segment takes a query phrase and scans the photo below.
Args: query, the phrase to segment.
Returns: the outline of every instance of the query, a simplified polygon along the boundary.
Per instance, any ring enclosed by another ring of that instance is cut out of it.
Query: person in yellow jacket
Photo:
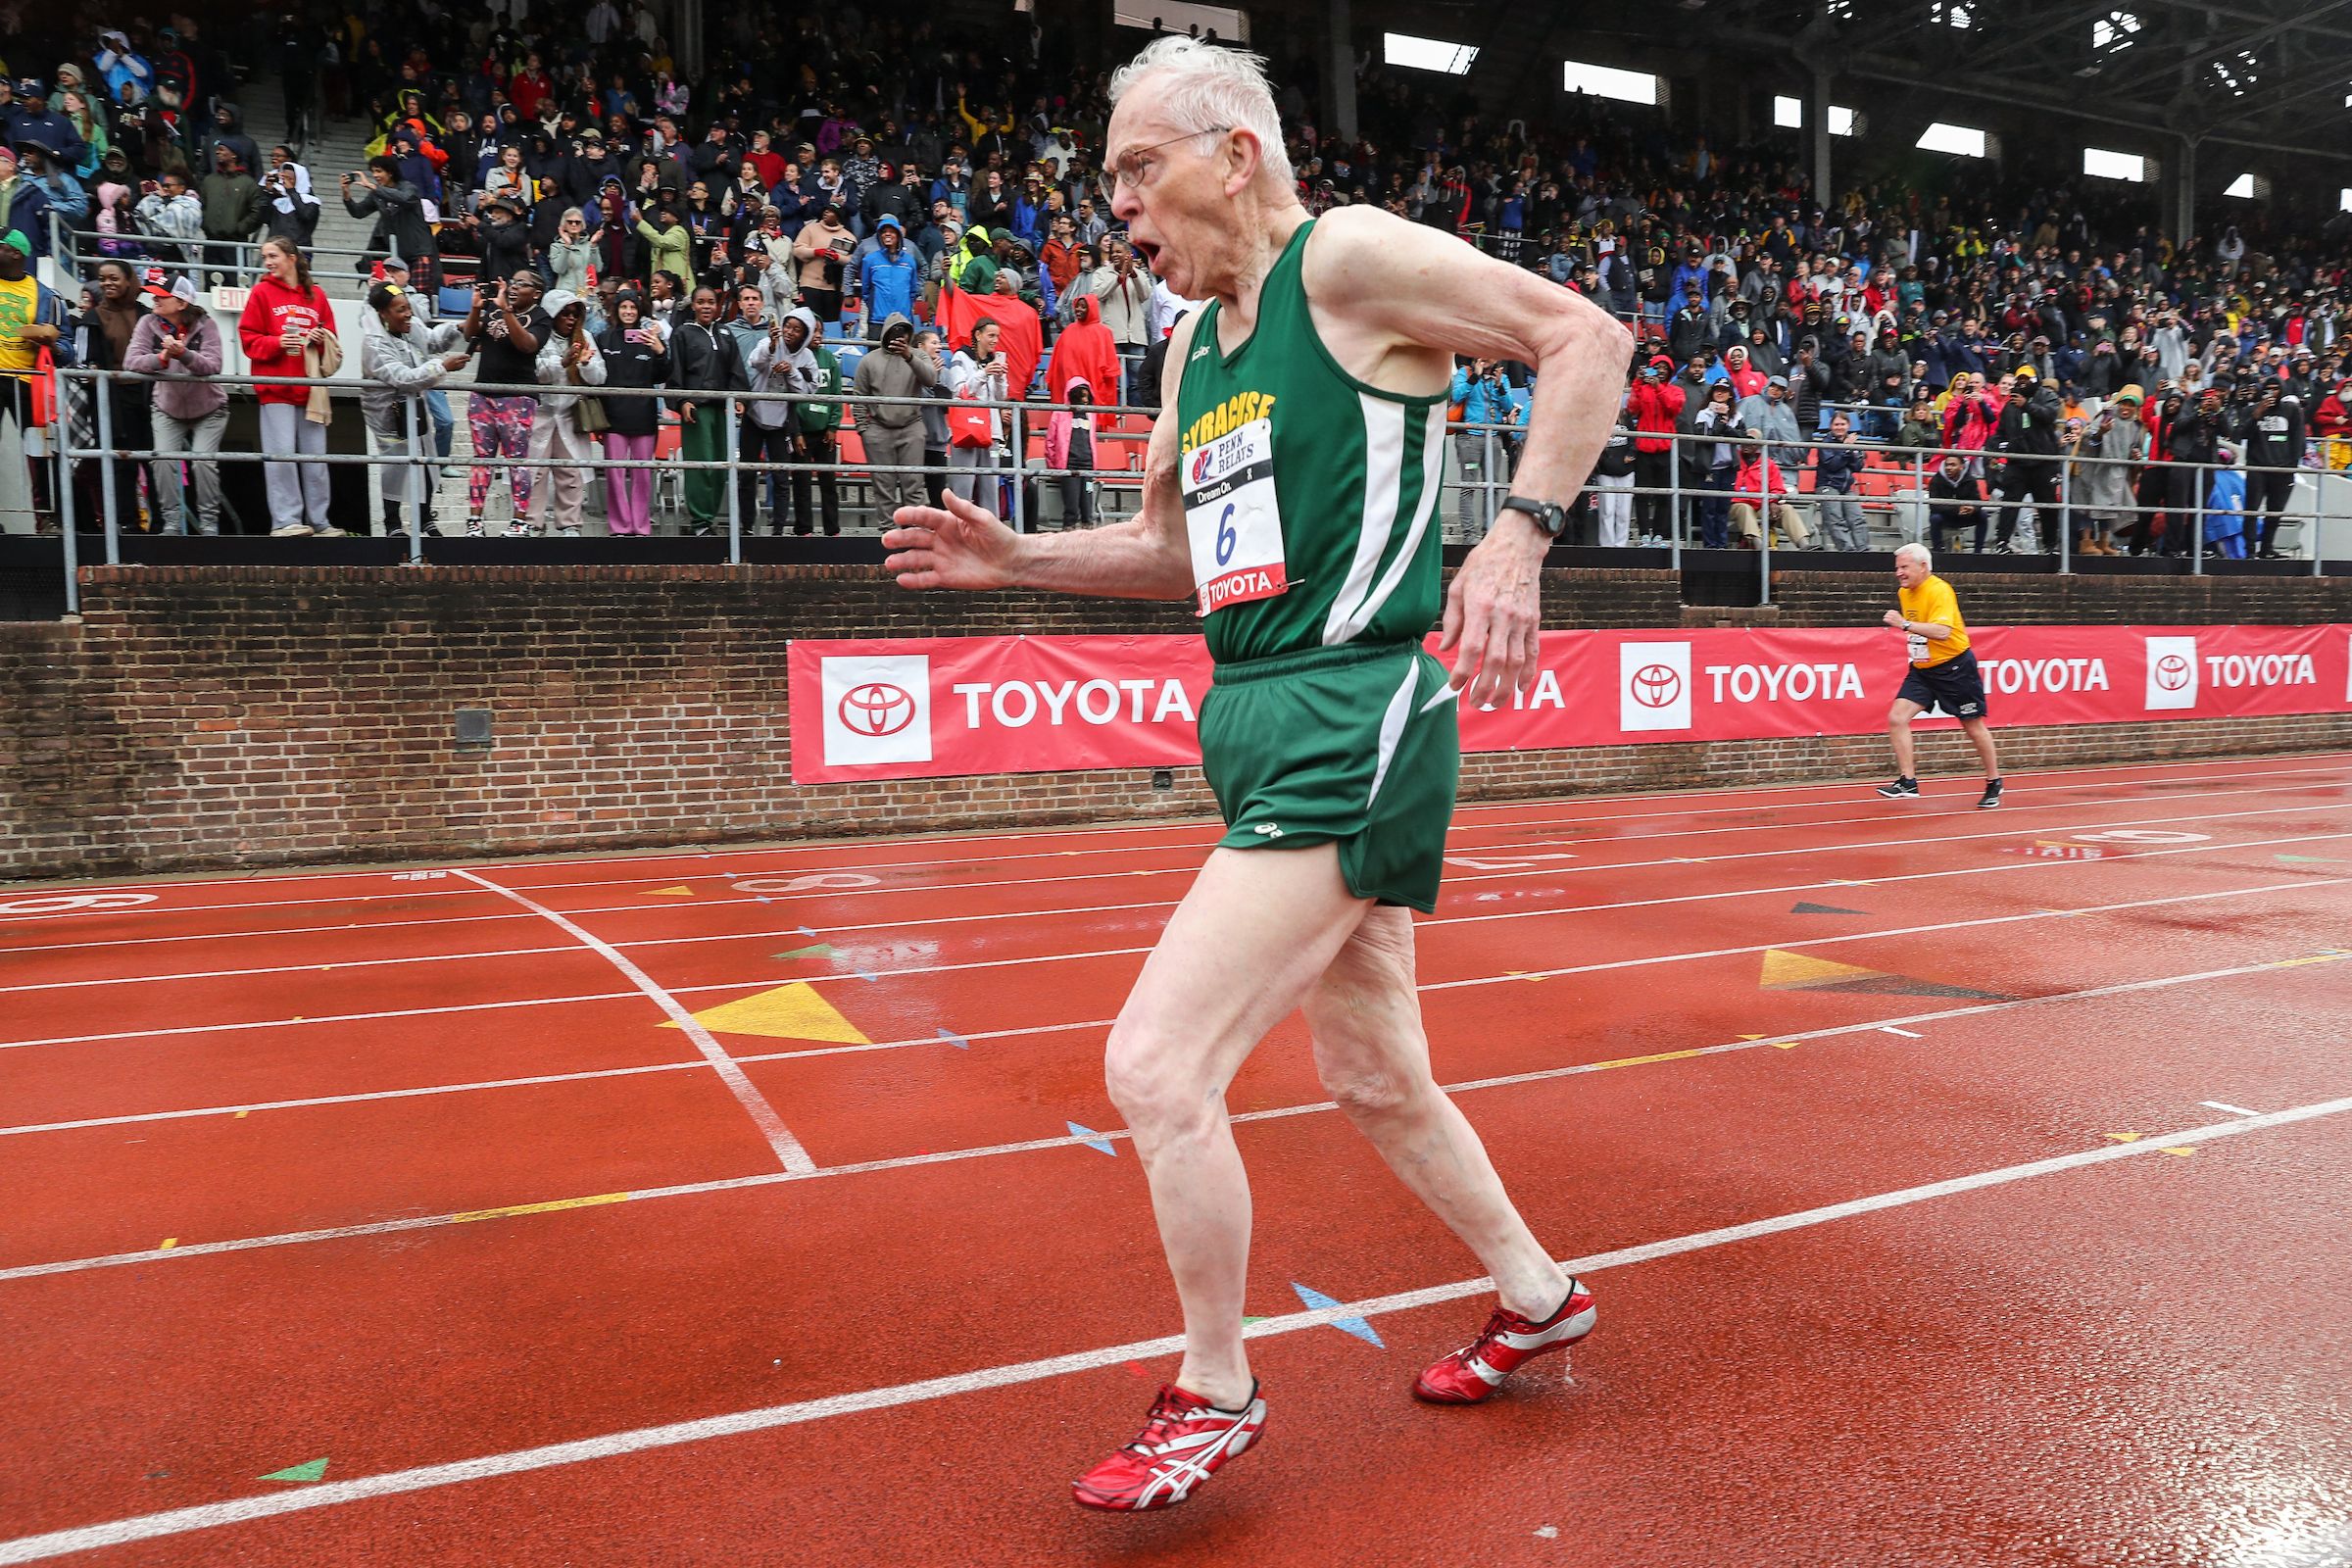
[[[1894,553],[1900,609],[1886,612],[1883,623],[1905,638],[1911,666],[1889,710],[1888,728],[1898,775],[1877,791],[1886,799],[1917,799],[1922,795],[1916,778],[1911,721],[1923,713],[1938,710],[1957,719],[1984,765],[1986,782],[1977,808],[1989,810],[2001,805],[2003,782],[1990,730],[1981,669],[1950,583],[1934,573],[1932,554],[1926,545],[1910,542]]]

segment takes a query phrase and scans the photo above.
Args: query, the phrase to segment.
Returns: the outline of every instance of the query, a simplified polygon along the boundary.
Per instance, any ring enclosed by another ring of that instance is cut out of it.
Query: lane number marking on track
[[[2159,829],[2116,828],[2071,835],[2076,841],[2085,843],[2156,844],[2180,844],[2208,842],[2212,836],[2198,833]]]
[[[1481,858],[1462,856],[1448,856],[1445,858],[1447,863],[1482,870],[1508,870],[1529,868],[1541,862],[1550,862],[1577,859],[1577,856],[1566,853],[1525,854],[1511,858]]]
[[[16,898],[0,903],[0,915],[40,915],[74,912],[88,912],[135,907],[156,901],[158,894],[122,892],[117,893],[51,894]]]
[[[878,886],[881,878],[859,873],[816,873],[788,878],[768,877],[741,880],[732,884],[735,891],[753,894],[776,894],[821,889],[858,889]]]

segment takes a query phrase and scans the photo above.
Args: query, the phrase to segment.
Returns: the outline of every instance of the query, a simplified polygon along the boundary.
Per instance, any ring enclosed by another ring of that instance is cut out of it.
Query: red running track
[[[16,1351],[0,1415],[0,1563],[1029,1563],[1055,1560],[1431,1563],[2280,1563],[2352,1559],[2352,1311],[2338,1283],[2352,1122],[2352,758],[2303,756],[2021,776],[1997,816],[1952,789],[1906,808],[1846,787],[1531,803],[1462,811],[1446,905],[1418,933],[1436,1056],[1539,1232],[1594,1279],[1603,1324],[1574,1366],[1470,1412],[1414,1405],[1405,1385],[1485,1311],[1475,1268],[1322,1100],[1294,1018],[1250,1061],[1231,1096],[1257,1195],[1253,1350],[1273,1408],[1266,1445],[1169,1516],[1104,1521],[1068,1505],[1065,1480],[1129,1433],[1173,1358],[1174,1315],[1138,1169],[1099,1078],[1105,1024],[1210,836],[1200,824],[547,860],[418,873],[343,872],[0,889],[0,1333]],[[720,1013],[710,1037],[743,1071],[739,1096],[668,1016],[769,997],[768,1034]],[[744,1099],[772,1108],[815,1168],[786,1169]],[[1307,1313],[1294,1284],[1346,1303]]]

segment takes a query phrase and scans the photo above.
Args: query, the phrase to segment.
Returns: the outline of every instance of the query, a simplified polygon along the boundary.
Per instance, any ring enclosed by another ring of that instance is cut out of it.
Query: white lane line
[[[773,1107],[737,1063],[688,1008],[617,950],[560,913],[470,870],[460,870],[454,873],[539,914],[612,964],[679,1027],[748,1113],[786,1172],[807,1174],[815,1170],[814,1163]]]
[[[111,985],[134,985],[236,977],[541,956],[575,951],[567,946],[461,951],[375,958],[355,957],[324,964],[308,962],[191,971],[169,971],[0,986],[0,993],[74,990]],[[1053,907],[850,924],[827,924],[829,934],[866,930],[899,930],[939,924],[964,925],[1005,919],[1052,919],[1066,915],[1151,908],[1174,908],[1176,901],[1149,901],[1141,903]],[[1731,861],[1854,850],[1972,842],[1987,839],[2017,837],[2019,829],[1990,832],[1738,853],[1706,858],[1711,861]],[[1642,869],[1690,862],[1680,857],[1661,859],[1587,863],[1574,866],[1552,864],[1447,877],[1448,886],[1599,871]],[[1114,876],[1198,874],[1197,862],[1150,870],[944,887],[938,889],[891,888],[829,891],[829,897],[861,897],[887,893],[956,893],[968,888],[1021,885],[1040,880],[1053,882],[1102,880]],[[2186,822],[2214,822],[2328,810],[2329,807],[2294,807],[2085,824],[2082,831]],[[784,928],[637,939],[613,944],[622,949],[758,940],[808,929],[800,925]],[[1707,901],[1767,891],[1807,891],[1847,882],[1793,885],[1787,889],[1736,890],[1680,897],[1684,901]],[[1426,917],[1416,923],[1427,926],[1514,917],[1538,910],[1479,915]],[[2344,836],[2324,834],[2299,838],[2213,844],[2202,848],[2223,851]],[[409,924],[439,924],[456,922],[428,921],[354,925],[340,928],[373,933]],[[646,906],[633,905],[567,911],[574,915],[642,911]],[[752,899],[714,899],[678,908],[705,908],[762,901]],[[11,952],[80,950],[101,944],[58,944],[42,949],[0,950],[0,957]],[[479,882],[473,872],[461,870],[451,874]],[[1877,882],[1904,880],[1900,875],[1873,879]],[[1678,901],[1663,899],[1646,902],[1650,906]],[[153,946],[130,938],[127,945]],[[2098,859],[2140,858],[2126,856]]]
[[[382,902],[399,899],[460,898],[475,896],[460,890],[429,891],[422,887],[385,894],[360,894],[308,899],[249,901],[213,905],[152,905],[130,909],[62,911],[51,914],[13,917],[21,922],[87,919],[98,915],[136,916]],[[1197,871],[1198,858],[1188,858],[1177,865],[1049,877],[1012,877],[985,881],[940,883],[916,881],[858,890],[824,889],[812,897],[835,898],[1049,884],[1131,876]],[[2334,786],[2278,786],[2232,789],[2172,795],[2140,803],[2100,801],[2051,803],[2047,806],[2025,809],[2067,809],[2079,808],[2114,808],[2136,804],[2156,805],[2161,801],[2277,793],[2294,793]],[[875,862],[821,868],[801,868],[754,874],[785,875],[860,874],[935,864],[996,863],[998,859],[1059,858],[1062,851],[1047,857],[1010,856],[980,860]],[[1886,812],[1869,816],[1838,819],[1825,823],[1773,824],[1757,828],[1740,827],[1720,829],[1696,828],[1664,834],[1637,835],[1632,840],[1680,836],[1712,836],[1718,832],[1786,831],[1819,825],[1847,825],[1887,820]],[[1066,852],[1073,857],[1133,853],[1190,853],[1210,847],[1206,838],[1195,845],[1113,847],[1098,851]],[[658,874],[533,885],[532,891],[559,891],[584,887],[630,885],[661,878]],[[1534,819],[1508,824],[1515,827],[1556,825],[1574,826],[1592,818]],[[2198,819],[2190,817],[2163,817],[2090,826],[2122,826]],[[1625,862],[1589,866],[1579,869],[1609,869],[1613,866],[1679,863],[1671,858],[1665,860]],[[728,872],[700,874],[710,880],[744,880],[743,869]],[[700,901],[703,905],[758,902],[752,897]],[[2283,809],[2325,809],[2343,803],[2319,803],[2307,808],[2292,808]],[[1569,843],[1571,839],[1513,841],[1517,844]],[[1884,847],[1883,843],[1848,846],[1824,846],[1831,849]],[[1901,842],[1953,842],[1949,839],[1922,839]],[[1633,814],[1664,816],[1689,813],[1658,812]],[[1449,837],[1466,830],[1458,825],[1448,830]],[[1790,850],[1770,853],[1792,854],[1802,851]],[[387,927],[409,922],[384,922]],[[690,873],[678,872],[673,874],[683,878]],[[1739,858],[1735,856],[1708,858]],[[2144,781],[2158,784],[2167,780]]]
[[[2215,1109],[2243,1117],[2255,1117],[2264,1113],[2228,1103],[2212,1101],[2200,1102],[2202,1107]]]
[[[600,1002],[627,998],[632,992],[603,992],[287,1018],[175,1026],[0,1042],[0,1051],[56,1045],[164,1038],[227,1031],[308,1027],[327,1024]],[[1746,896],[1743,890],[1595,906],[1571,906],[1424,919],[1418,925],[1432,926],[1544,918],[1617,908],[1697,902]],[[1664,956],[1598,966],[1605,968],[1779,948],[1823,946],[1962,927],[1984,921],[1852,933],[1837,937],[1794,937],[1759,947]],[[1150,952],[1148,946],[881,970],[881,978],[1129,956]],[[2136,859],[2182,854],[2210,854],[2352,837],[2350,832],[2142,851],[2126,858]],[[2023,858],[2011,863],[1878,878],[1883,883],[1929,877],[2069,866],[2116,864],[2115,860],[2049,860]],[[2000,920],[2067,918],[2143,906],[2131,903],[2060,910],[2038,909]],[[2193,899],[2333,885],[2344,878],[2307,878],[2252,889],[2186,896]],[[670,988],[671,996],[749,991],[760,981],[731,981]],[[1546,970],[1446,983],[1449,986],[1502,983],[1533,975],[1538,978],[1582,970]],[[797,977],[812,985],[856,976],[824,974]]]
[[[1919,1033],[1891,1026],[1883,1026],[1883,1032],[1907,1038],[1915,1039],[1924,1038]]]
[[[98,948],[122,946],[149,949],[168,943],[208,942],[363,931],[372,934],[392,930],[533,919],[529,912],[501,912],[377,922],[349,921],[316,926],[263,928],[251,931],[201,932],[150,938],[125,938],[0,948],[0,956],[62,951],[82,952]],[[938,925],[965,926],[983,922],[1054,918],[1068,915],[1173,908],[1177,901],[1163,900],[1104,905],[1085,905],[868,922],[829,924],[825,930],[831,934],[870,931],[893,931]],[[1771,893],[1796,893],[1838,887],[1869,886],[1930,877],[2020,869],[2018,865],[2004,864],[1878,877],[1866,882],[1838,879],[1771,887],[1576,906],[1598,909],[1642,907]],[[641,938],[614,944],[624,950],[762,938],[809,930],[805,925],[749,932]],[[406,962],[491,956],[516,956],[566,949],[514,949],[499,953],[479,952],[425,956],[421,958],[408,958],[348,961]],[[2314,842],[2343,835],[2317,835],[2200,847],[2201,852],[2292,843]],[[566,911],[573,916],[647,912],[655,907],[639,902],[623,905],[594,906]],[[691,910],[761,901],[751,899],[717,899],[661,907]],[[79,982],[56,982],[52,987],[84,984],[137,983],[147,979],[188,977],[133,975]],[[194,971],[194,977],[271,972],[268,969]],[[1504,874],[1511,877],[1544,875],[1544,867]],[[280,966],[287,970],[348,966],[308,964]],[[1619,862],[1586,869],[1611,869],[1622,864],[1645,866],[1656,862]],[[1420,923],[1433,924],[1455,918],[1484,919],[1491,916],[1437,917]],[[1449,877],[1451,883],[1486,880],[1482,877]],[[37,989],[27,986],[2,989]],[[2088,824],[2094,828],[2114,824]],[[2144,853],[2177,853],[2169,850]],[[2289,814],[2296,808],[2282,808]]]
[[[1419,989],[1446,990],[1573,974],[1601,972],[1665,963],[1763,953],[1776,949],[1790,950],[1842,945],[1860,941],[2032,922],[2055,917],[2037,909],[2021,913],[1887,929],[1871,933],[1781,941],[1631,959],[1524,971],[1514,975],[1437,982]],[[2070,912],[2075,915],[2113,912],[2343,884],[2352,881],[2352,876],[2268,884],[2261,886],[2083,906]]]
[[[1181,1336],[1167,1336],[951,1375],[672,1423],[171,1510],[0,1542],[0,1565],[23,1563],[390,1495],[405,1494],[1064,1377],[1182,1350]],[[2352,1096],[2128,1144],[2112,1144],[1560,1261],[1566,1270],[1580,1276],[1720,1248],[2038,1178],[2137,1157],[2164,1147],[2212,1142],[2352,1111]],[[1482,1277],[1268,1318],[1245,1328],[1245,1337],[1261,1340],[1322,1327],[1340,1320],[1395,1314],[1483,1295],[1494,1283]]]
[[[2154,977],[2069,992],[1974,1004],[1882,1020],[1868,1020],[1624,1059],[1587,1062],[1442,1084],[1447,1095],[1546,1083],[1633,1066],[1700,1058],[1873,1033],[1886,1024],[1936,1023],[2065,1003],[2094,1001],[2235,978],[2273,976],[2282,972],[2275,961],[2256,961],[2232,967]],[[509,1212],[568,1211],[575,1199],[544,1200],[210,1243],[0,1268],[0,1282],[165,1260],[403,1233],[507,1216]],[[762,1173],[629,1191],[624,1200],[640,1201],[739,1191],[796,1181],[877,1173],[1130,1139],[1127,1129],[1113,1128],[1084,1136],[1059,1136],[826,1166],[806,1174]],[[1235,1126],[1336,1111],[1336,1102],[1324,1101],[1232,1114]],[[878,1045],[829,1047],[752,1059],[783,1059],[891,1048]],[[995,1030],[996,1037],[1110,1027],[1110,1019],[1031,1030]],[[894,1046],[939,1043],[909,1039]]]
[[[1679,806],[1663,810],[1509,820],[1464,825],[1499,827],[1613,821],[1752,809],[1782,810],[1841,804],[1862,784],[1795,784],[1695,792],[1658,791],[1466,803],[1456,806],[1456,818],[1474,813],[1498,816],[1564,804],[1674,800],[1726,802],[1722,807]],[[663,874],[649,868],[660,864],[839,852],[848,842],[839,839],[800,845],[769,844],[698,852],[669,849],[601,857],[547,856],[466,862],[480,868],[641,866],[643,875],[579,883],[527,884],[528,891],[638,881]],[[2193,765],[2189,771],[2151,777],[2095,778],[2080,784],[2010,784],[2008,796],[2093,789],[2118,790],[2177,783],[2340,773],[2329,760],[2352,760],[2352,753],[2299,754],[2314,766],[2278,768],[2242,765],[2277,760],[2275,756],[2224,759]],[[405,863],[365,870],[338,870],[140,882],[109,879],[0,881],[0,888],[176,891],[199,887],[308,884],[343,879],[413,876],[426,865]],[[1110,826],[1052,825],[988,834],[878,835],[865,842],[878,846],[981,844],[1048,838],[1205,832],[1217,825],[1210,817]],[[2165,764],[2118,763],[2012,774],[2012,779],[2064,779],[2079,774],[2105,774]],[[796,874],[966,861],[876,861],[834,867],[795,865],[768,870]],[[1754,796],[1819,792],[1819,799],[1752,806]],[[1106,846],[1086,853],[1148,853],[1160,846]],[[420,889],[409,894],[367,895],[370,898],[433,896]],[[999,857],[994,858],[1040,858],[1071,852],[1054,851],[1044,855]],[[260,903],[217,907],[271,907]],[[322,899],[284,901],[294,903],[343,902]]]

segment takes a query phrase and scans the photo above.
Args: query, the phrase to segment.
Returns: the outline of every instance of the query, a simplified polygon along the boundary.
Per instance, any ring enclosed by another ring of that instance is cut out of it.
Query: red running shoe
[[[1267,1409],[1253,1382],[1250,1397],[1240,1412],[1213,1407],[1206,1399],[1172,1385],[1162,1386],[1139,1436],[1073,1483],[1074,1499],[1082,1506],[1108,1511],[1138,1511],[1167,1507],[1185,1500],[1194,1490],[1226,1462],[1253,1446],[1262,1429]]]
[[[1536,1356],[1573,1345],[1591,1333],[1597,1319],[1592,1298],[1581,1283],[1571,1280],[1567,1298],[1553,1314],[1538,1323],[1497,1305],[1478,1339],[1435,1363],[1416,1380],[1412,1393],[1423,1401],[1455,1404],[1477,1403],[1491,1396],[1513,1371]]]

